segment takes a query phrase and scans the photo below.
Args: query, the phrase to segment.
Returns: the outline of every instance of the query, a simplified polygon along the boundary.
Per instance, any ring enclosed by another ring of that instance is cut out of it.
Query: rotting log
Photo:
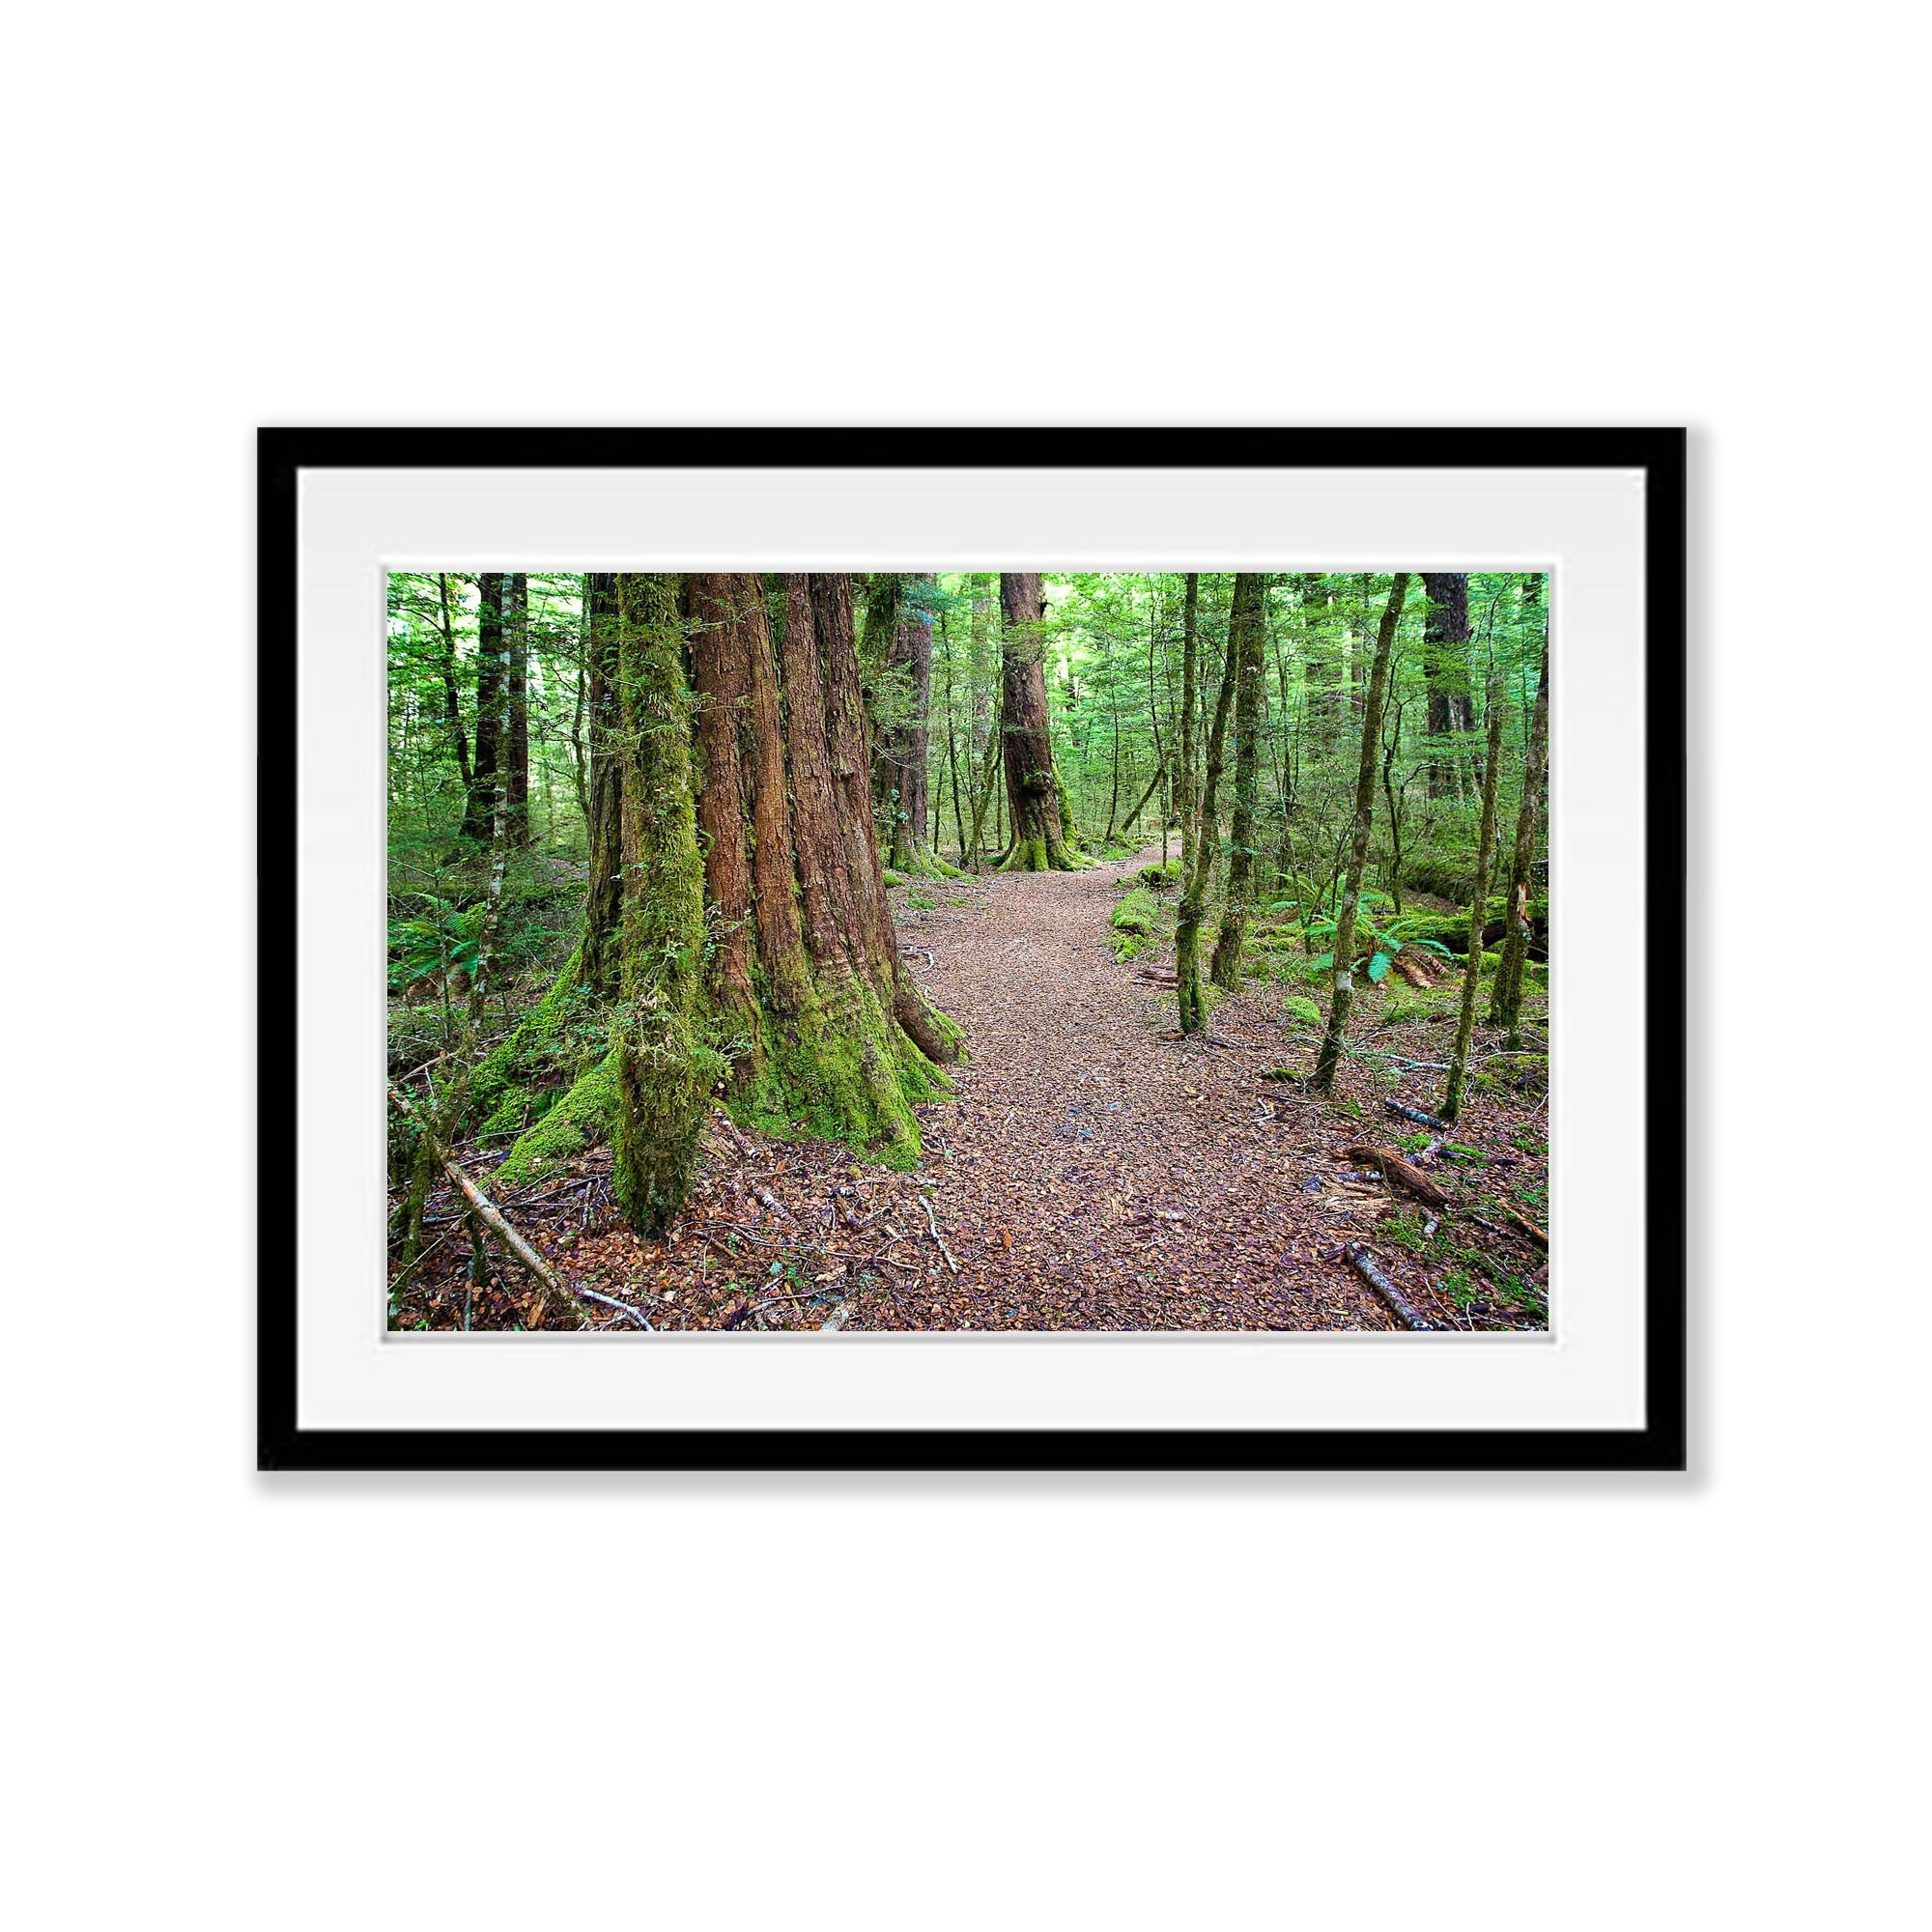
[[[1359,1243],[1348,1243],[1343,1250],[1345,1260],[1361,1276],[1399,1321],[1413,1330],[1432,1331],[1435,1325],[1420,1314],[1400,1288],[1378,1267],[1364,1246]]]
[[[1397,1182],[1433,1208],[1445,1209],[1450,1204],[1449,1196],[1423,1172],[1395,1151],[1378,1145],[1358,1144],[1345,1150],[1345,1157],[1379,1166],[1386,1179]]]

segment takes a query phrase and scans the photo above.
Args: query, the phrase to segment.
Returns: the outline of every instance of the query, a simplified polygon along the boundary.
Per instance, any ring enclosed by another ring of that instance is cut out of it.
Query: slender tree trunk
[[[1239,964],[1255,880],[1255,835],[1262,680],[1265,625],[1264,604],[1265,579],[1261,574],[1236,574],[1230,618],[1232,647],[1236,659],[1235,719],[1236,734],[1235,790],[1227,893],[1209,977],[1223,990],[1233,990],[1238,982]]]
[[[1000,700],[996,698],[982,753],[980,769],[973,789],[973,815],[967,865],[976,869],[985,855],[984,829],[988,807],[995,799],[1002,763],[1002,737]]]
[[[474,755],[461,836],[477,843],[490,840],[498,792],[498,753],[502,733],[503,677],[503,574],[486,572],[479,576],[478,649]]]
[[[1076,863],[1066,840],[1052,749],[1043,661],[1043,593],[1037,573],[1002,574],[1003,736],[1008,806],[1012,828],[1009,867],[1028,870],[1075,869]]]
[[[471,773],[467,741],[462,719],[456,666],[457,661],[447,575],[438,575],[441,626],[444,647],[442,673],[445,702],[445,724],[452,743],[466,800],[471,783]]]
[[[1522,776],[1522,787],[1515,836],[1508,902],[1505,913],[1506,935],[1496,976],[1489,1022],[1509,1028],[1513,1043],[1520,1018],[1524,963],[1530,932],[1528,905],[1540,804],[1548,764],[1548,657],[1546,643]]]
[[[1309,723],[1316,744],[1325,753],[1336,748],[1341,723],[1340,668],[1327,641],[1317,630],[1328,608],[1326,582],[1321,574],[1304,574],[1299,581],[1305,698]]]
[[[897,673],[904,713],[882,735],[879,757],[881,802],[891,827],[887,863],[900,871],[923,873],[929,868],[928,824],[930,813],[928,781],[933,573],[894,578],[883,599],[888,607],[882,622],[891,628],[884,654],[888,670]],[[868,604],[868,624],[875,608]]]
[[[1199,955],[1199,932],[1212,878],[1219,842],[1214,831],[1227,720],[1238,676],[1238,633],[1231,617],[1221,685],[1208,742],[1206,770],[1196,823],[1192,860],[1187,867],[1178,912],[1176,949],[1179,1029],[1183,1035],[1203,1030],[1207,1015],[1207,1003],[1201,981]]]
[[[617,579],[613,573],[593,573],[586,577],[582,647],[586,689],[585,810],[588,833],[588,885],[584,931],[580,951],[578,979],[601,998],[614,998],[619,991],[620,970],[618,940],[623,897],[622,810],[625,745],[621,704],[622,675]],[[648,600],[634,586],[632,603],[644,613]]]
[[[1431,741],[1428,776],[1428,794],[1433,800],[1460,793],[1463,760],[1456,737],[1473,731],[1474,721],[1468,661],[1468,579],[1466,574],[1425,574],[1423,581],[1429,603],[1424,631],[1423,666],[1428,697],[1428,729]]]
[[[1196,728],[1199,668],[1198,621],[1199,575],[1187,574],[1184,581],[1182,676],[1179,726],[1179,761],[1175,776],[1175,805],[1179,820],[1181,872],[1184,881],[1191,873],[1196,850],[1195,810],[1197,799],[1196,778],[1198,752]]]
[[[948,613],[942,610],[940,621],[945,659],[945,695],[948,772],[957,838],[958,864],[962,868],[968,865],[967,839],[959,776],[959,763],[955,723],[953,648],[949,630]],[[971,748],[969,720],[969,756]]]
[[[512,573],[506,582],[503,610],[507,682],[506,691],[507,753],[505,781],[508,838],[513,850],[526,848],[531,842],[529,811],[528,671],[528,597],[526,573]]]
[[[1468,951],[1458,1024],[1440,1112],[1444,1119],[1453,1122],[1459,1118],[1479,992],[1495,823],[1504,707],[1504,684],[1500,676],[1492,677],[1487,695],[1489,719],[1474,895],[1471,908]]]
[[[1371,839],[1381,715],[1387,690],[1394,640],[1409,581],[1408,573],[1396,573],[1381,617],[1365,703],[1347,880],[1338,911],[1331,999],[1325,1031],[1311,1086],[1317,1093],[1331,1093],[1346,1037],[1353,994],[1352,956],[1361,885]]]

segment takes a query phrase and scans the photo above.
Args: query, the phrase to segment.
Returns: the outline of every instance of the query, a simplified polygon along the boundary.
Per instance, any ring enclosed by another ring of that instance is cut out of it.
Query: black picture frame
[[[1685,845],[1686,841],[1686,434],[1681,428],[1082,429],[699,429],[265,428],[258,433],[258,1184],[261,1203],[286,1199],[297,1124],[295,984],[297,811],[295,768],[298,474],[304,469],[744,467],[1598,468],[1644,470],[1646,878],[1645,1424],[1627,1430],[317,1430],[298,1426],[295,1231],[285,1215],[261,1212],[256,1302],[258,1467],[263,1470],[1684,1470],[1687,1455]]]

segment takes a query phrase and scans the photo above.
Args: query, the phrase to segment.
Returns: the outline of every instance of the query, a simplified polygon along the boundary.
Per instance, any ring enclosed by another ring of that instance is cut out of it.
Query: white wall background
[[[9,29],[3,473],[10,775],[6,1301],[8,1800],[0,1896],[21,1926],[1483,1926],[1903,1925],[1923,1890],[1923,1459],[1927,1269],[1910,1166],[1925,1089],[1922,918],[1874,913],[1921,903],[1926,528],[1919,20],[1871,4],[1742,14],[1717,5],[1085,9],[994,1],[971,9],[431,7],[43,9]],[[250,434],[256,422],[1662,422],[1694,426],[1695,1473],[1687,1480],[279,1480],[250,1473]],[[1802,966],[1809,934],[1857,914],[1852,971]]]

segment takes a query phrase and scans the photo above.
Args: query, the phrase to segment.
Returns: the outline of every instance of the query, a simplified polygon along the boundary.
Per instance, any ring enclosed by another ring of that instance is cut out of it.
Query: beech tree
[[[1548,762],[1548,656],[1546,642],[1525,754],[1505,912],[1506,931],[1490,1011],[1490,1024],[1508,1027],[1514,1039],[1520,1013],[1523,975],[1531,929],[1529,907],[1537,827]]]
[[[1038,573],[1002,573],[1002,700],[1001,734],[1010,832],[1004,868],[1031,870],[1074,869],[1080,863],[1071,846],[1067,804],[1055,768],[1043,662],[1044,597]]]
[[[1209,975],[1216,986],[1231,990],[1237,984],[1241,952],[1256,874],[1255,848],[1260,721],[1265,626],[1265,578],[1258,574],[1236,574],[1230,618],[1230,654],[1236,665],[1235,723],[1236,735],[1235,786],[1226,898]]]
[[[1311,1086],[1318,1093],[1331,1092],[1343,1049],[1353,994],[1353,963],[1357,917],[1372,831],[1382,709],[1386,695],[1395,636],[1409,580],[1408,573],[1396,573],[1382,614],[1365,701],[1346,882],[1338,906],[1330,1002],[1325,1030]]]
[[[1494,838],[1504,708],[1502,679],[1492,677],[1487,695],[1488,727],[1484,781],[1466,959],[1460,1011],[1440,1112],[1443,1118],[1453,1122],[1459,1118],[1472,1037],[1484,949],[1492,847]]]
[[[502,705],[503,685],[502,632],[503,574],[485,572],[478,578],[479,599],[474,749],[461,836],[478,843],[490,841],[498,791],[498,752],[503,729]]]

